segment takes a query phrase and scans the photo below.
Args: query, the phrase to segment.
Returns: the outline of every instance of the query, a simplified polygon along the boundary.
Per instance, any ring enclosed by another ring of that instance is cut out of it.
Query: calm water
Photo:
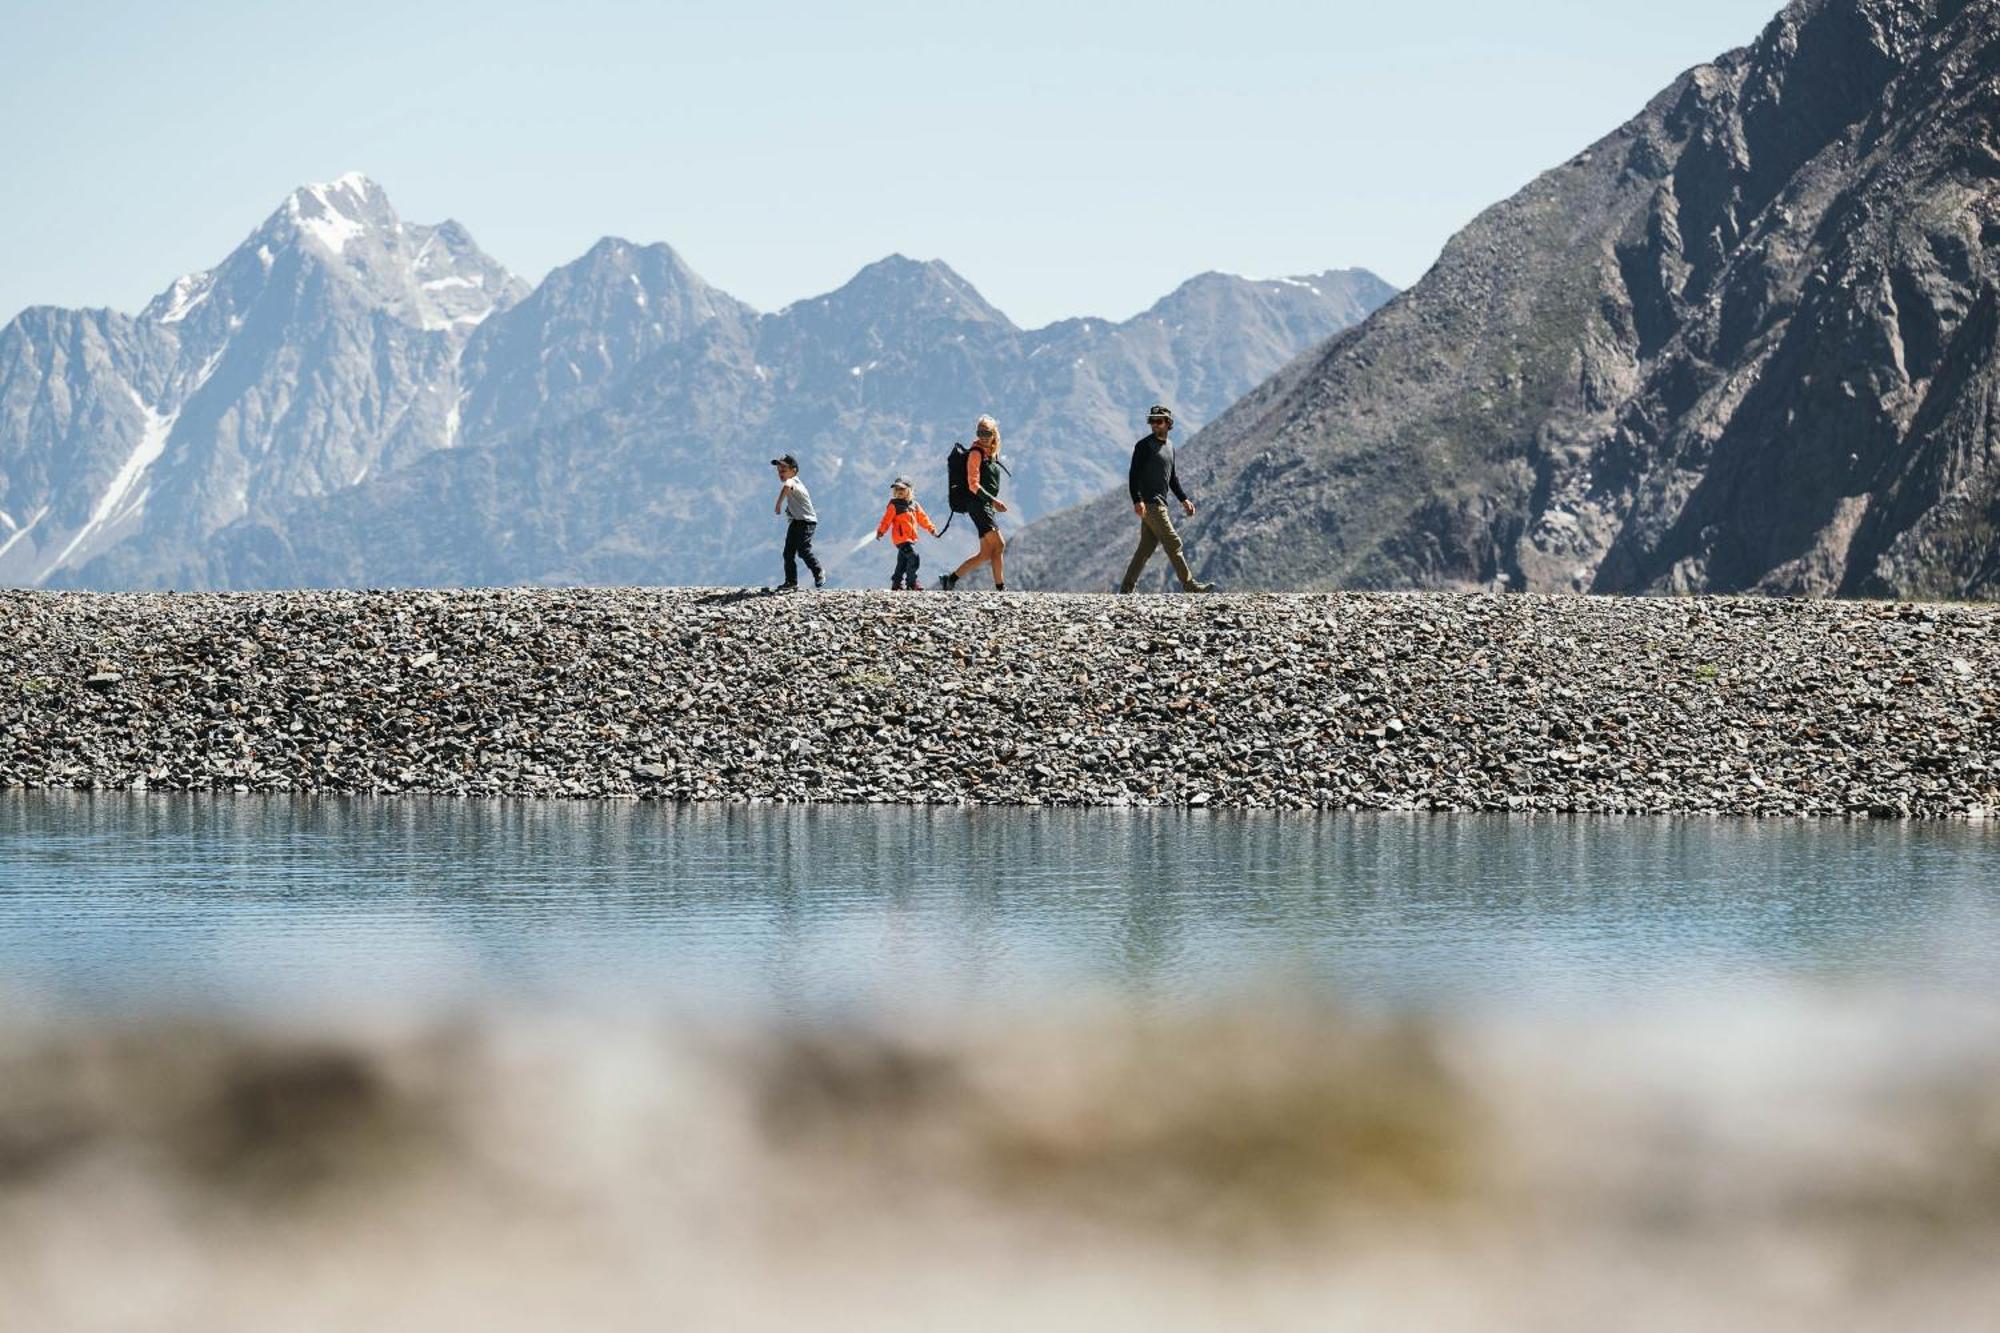
[[[624,804],[265,799],[0,793],[0,989],[74,1006],[259,1010],[305,1004],[442,1004],[477,995],[820,1013],[883,1005],[1016,1004],[1107,988],[1175,998],[1270,983],[1323,986],[1354,1004],[1422,1007],[1561,1005],[1817,978],[2000,993],[2000,830],[1977,826],[1477,817],[1301,817],[855,808],[680,808]]]

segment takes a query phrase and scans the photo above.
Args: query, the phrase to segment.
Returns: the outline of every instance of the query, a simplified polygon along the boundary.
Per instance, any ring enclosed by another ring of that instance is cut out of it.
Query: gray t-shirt
[[[781,484],[784,495],[786,514],[792,521],[817,522],[817,516],[808,491],[801,478],[794,476]]]

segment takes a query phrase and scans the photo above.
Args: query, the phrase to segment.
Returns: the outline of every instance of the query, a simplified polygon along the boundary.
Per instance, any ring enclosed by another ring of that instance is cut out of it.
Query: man
[[[798,464],[794,456],[788,453],[771,461],[781,482],[781,488],[774,506],[774,514],[786,513],[790,520],[783,552],[784,578],[779,591],[795,590],[799,586],[797,563],[801,558],[812,574],[815,587],[824,587],[823,571],[812,550],[812,538],[817,526],[817,517],[807,489],[799,476]]]
[[[1137,549],[1120,585],[1121,594],[1131,594],[1156,547],[1163,548],[1185,592],[1204,593],[1212,591],[1214,585],[1197,582],[1185,558],[1181,540],[1172,520],[1167,499],[1169,492],[1178,499],[1185,515],[1192,517],[1197,509],[1181,487],[1176,473],[1173,447],[1168,439],[1174,422],[1169,408],[1157,404],[1149,410],[1147,421],[1152,432],[1135,443],[1128,479],[1129,494],[1141,526]]]

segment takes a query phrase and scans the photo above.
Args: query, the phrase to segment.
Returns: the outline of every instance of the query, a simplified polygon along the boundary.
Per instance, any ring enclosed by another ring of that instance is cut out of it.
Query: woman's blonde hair
[[[983,435],[990,435],[992,453],[999,453],[1001,445],[1001,436],[997,421],[990,415],[982,415],[975,424],[975,439]]]

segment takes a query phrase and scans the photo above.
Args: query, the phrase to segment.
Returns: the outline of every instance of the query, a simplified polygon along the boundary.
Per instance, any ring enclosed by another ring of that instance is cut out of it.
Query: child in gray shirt
[[[798,588],[797,562],[801,559],[812,573],[815,587],[824,587],[823,571],[812,550],[812,538],[817,526],[817,517],[808,490],[800,478],[797,460],[788,453],[771,461],[781,481],[781,488],[774,506],[774,514],[785,514],[790,519],[783,552],[784,578],[780,590],[789,590]]]

